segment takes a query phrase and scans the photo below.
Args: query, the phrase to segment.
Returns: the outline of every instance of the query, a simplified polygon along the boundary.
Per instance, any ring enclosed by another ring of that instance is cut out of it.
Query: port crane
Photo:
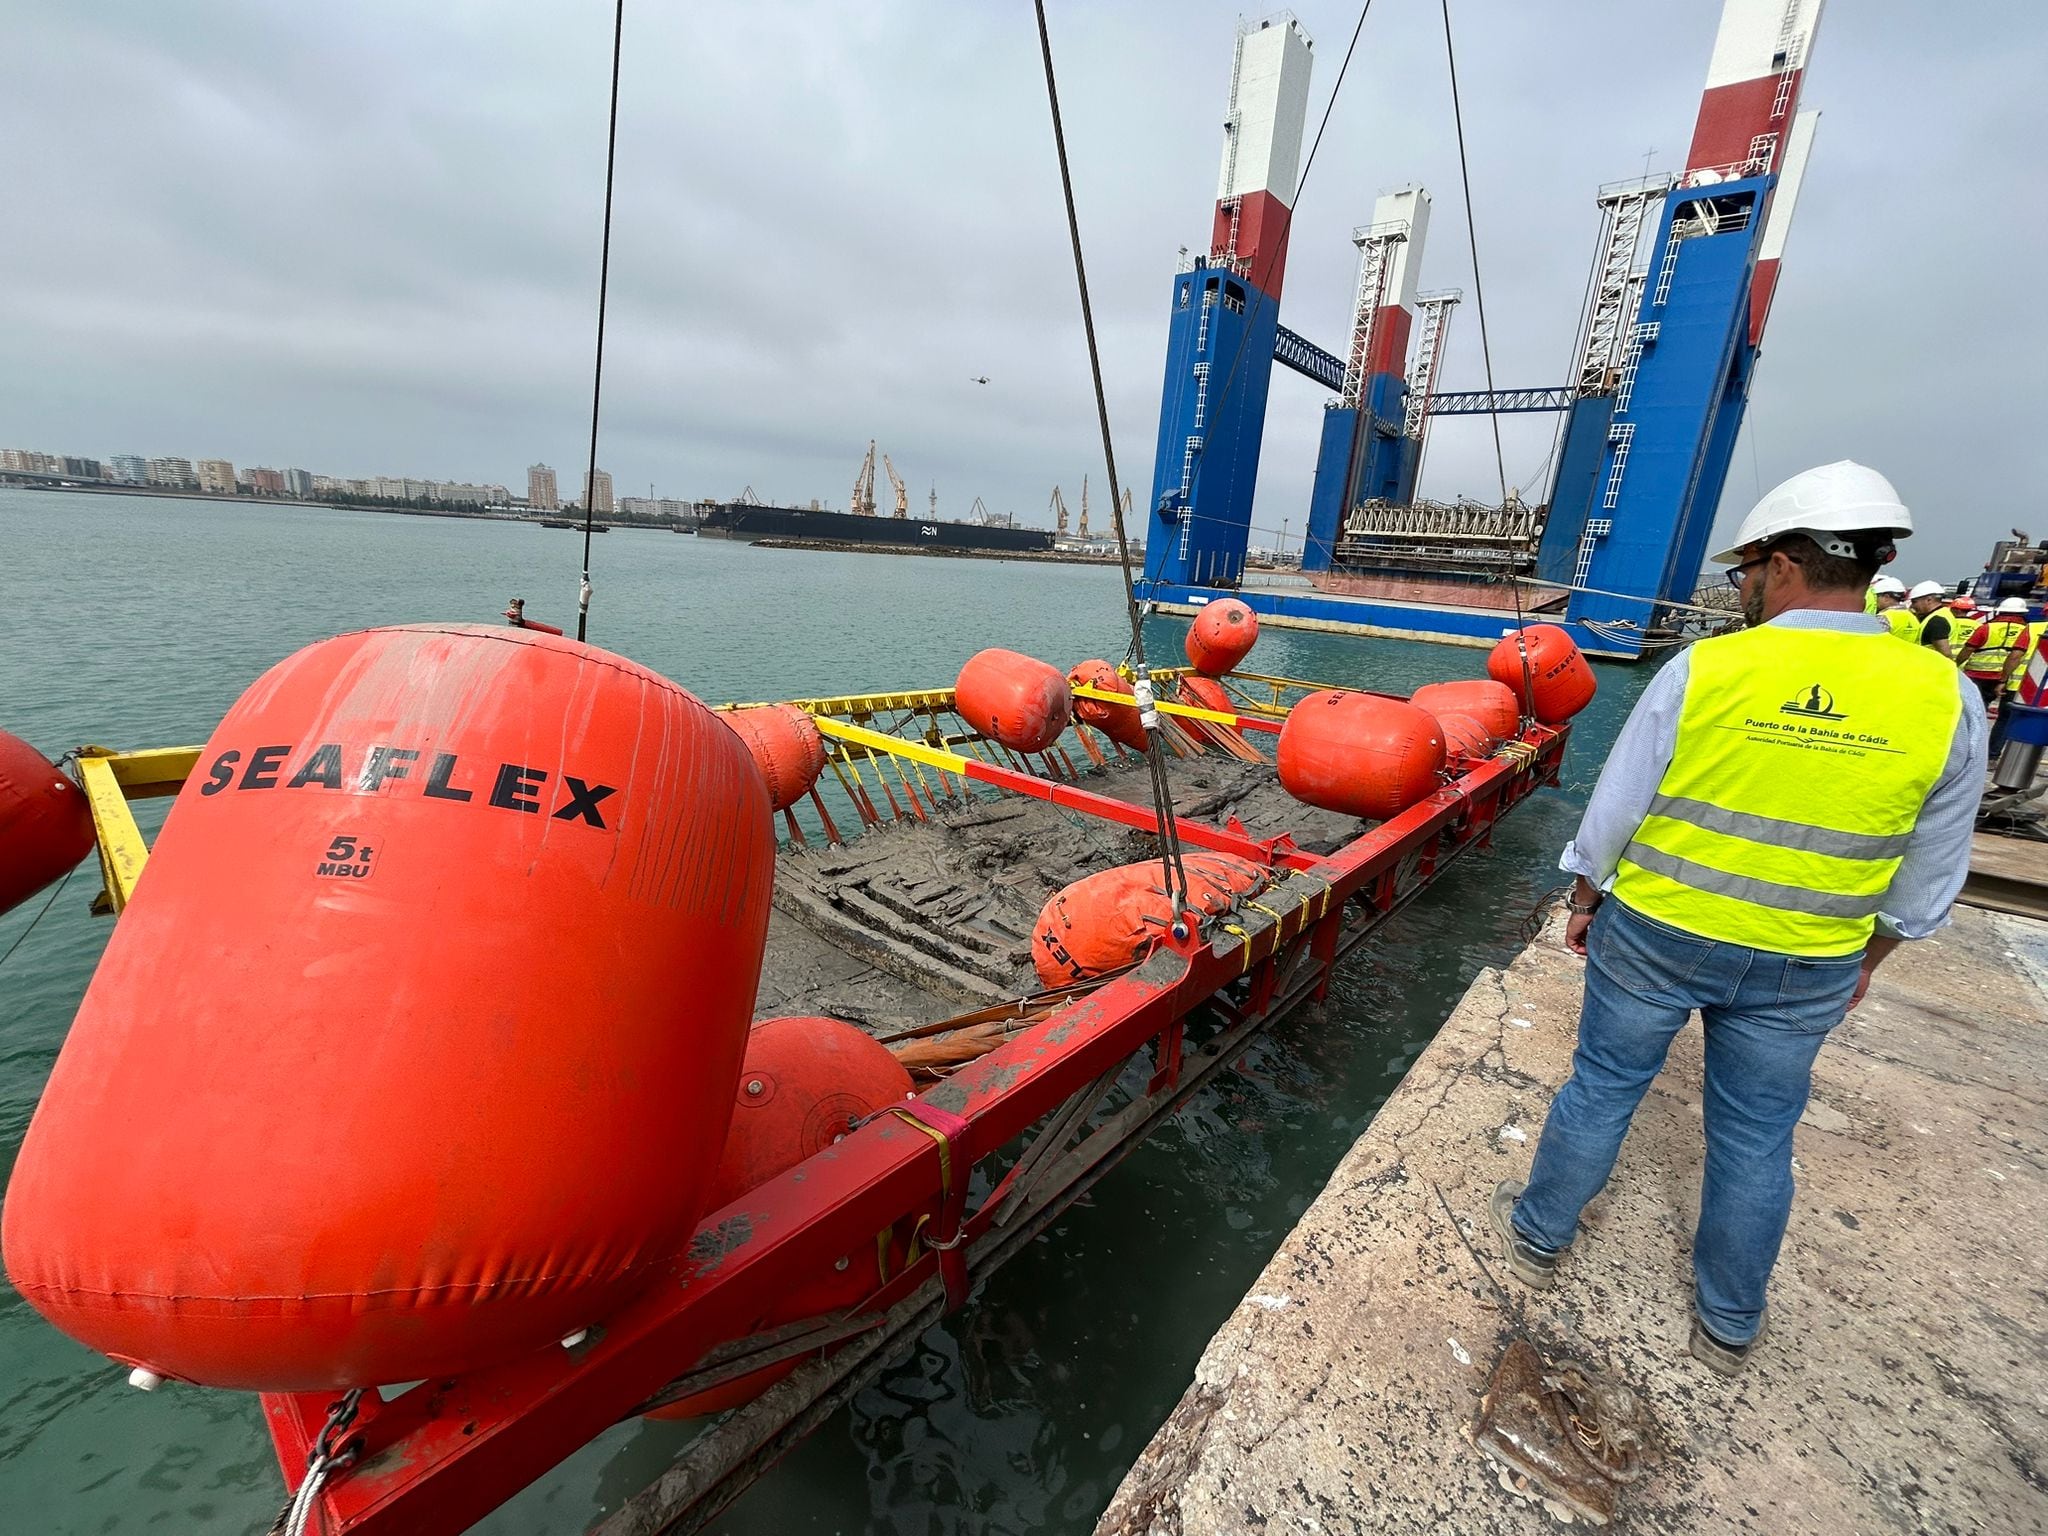
[[[1089,512],[1089,478],[1084,475],[1077,532],[1077,537],[1084,540],[1090,537]]]
[[[1056,536],[1066,536],[1068,529],[1068,509],[1064,501],[1061,488],[1056,484],[1052,491],[1049,507],[1054,516]]]
[[[882,463],[893,489],[894,498],[892,516],[897,519],[907,519],[908,497],[906,484],[894,468],[886,453],[882,456]],[[872,483],[872,462],[870,461],[867,471],[870,487]]]
[[[876,513],[875,492],[875,475],[876,445],[874,440],[870,440],[864,459],[857,473],[853,488],[851,510],[854,515],[872,517]]]

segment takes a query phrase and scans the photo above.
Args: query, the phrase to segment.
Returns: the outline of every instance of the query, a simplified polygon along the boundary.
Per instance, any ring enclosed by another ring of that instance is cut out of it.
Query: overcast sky
[[[0,236],[0,444],[104,457],[120,451],[523,485],[536,458],[580,484],[588,421],[612,10],[597,0],[310,5],[202,0],[15,0],[0,49],[0,138],[8,174]],[[947,516],[973,500],[1042,522],[1051,487],[1103,477],[1029,5],[689,5],[628,0],[601,458],[625,493],[845,501],[870,436]],[[1816,46],[1804,103],[1824,112],[1723,517],[1787,472],[1848,455],[1891,474],[1921,522],[1901,564],[1908,574],[1962,575],[2011,523],[2046,534],[2042,306],[2048,6],[1833,0]],[[1598,184],[1681,163],[1719,10],[1715,2],[1460,0],[1453,5],[1497,382],[1562,383],[1595,237]],[[1224,4],[1063,4],[1051,22],[1123,477],[1148,495],[1172,268],[1210,228],[1236,10]],[[1379,191],[1419,179],[1437,199],[1423,286],[1463,286],[1443,386],[1477,388],[1482,374],[1438,16],[1431,0],[1376,0],[1297,214],[1282,320],[1336,350],[1355,278],[1349,235]],[[1324,393],[1276,371],[1255,523],[1300,537]],[[1437,426],[1426,493],[1492,495],[1491,441],[1473,419]],[[1309,131],[1327,100],[1357,11],[1304,0],[1294,8],[1317,46]],[[1508,478],[1540,489],[1549,419],[1508,418]]]

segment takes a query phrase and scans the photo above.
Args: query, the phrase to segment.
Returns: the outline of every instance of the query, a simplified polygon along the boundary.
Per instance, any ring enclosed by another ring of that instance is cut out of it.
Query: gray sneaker
[[[1689,1353],[1710,1369],[1725,1377],[1733,1377],[1740,1374],[1754,1349],[1764,1338],[1768,1320],[1767,1308],[1757,1333],[1751,1340],[1739,1345],[1728,1344],[1710,1333],[1695,1314],[1692,1323],[1689,1342]]]
[[[1520,1236],[1512,1226],[1512,1215],[1517,1201],[1526,1189],[1526,1183],[1519,1181],[1502,1181],[1493,1192],[1487,1206],[1490,1223],[1503,1243],[1508,1267],[1515,1276],[1534,1289],[1549,1289],[1554,1283],[1560,1255],[1540,1249]]]

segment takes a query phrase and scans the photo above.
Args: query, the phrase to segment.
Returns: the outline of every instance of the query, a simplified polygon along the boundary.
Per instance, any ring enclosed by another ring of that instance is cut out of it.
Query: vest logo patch
[[[1843,720],[1847,715],[1836,711],[1834,695],[1819,683],[1814,683],[1780,706],[1780,713],[1803,716],[1810,719]]]

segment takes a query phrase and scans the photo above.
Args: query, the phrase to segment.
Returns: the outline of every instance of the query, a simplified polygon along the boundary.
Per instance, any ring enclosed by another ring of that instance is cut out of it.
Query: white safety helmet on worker
[[[2028,605],[2024,598],[2018,597],[2008,597],[2000,602],[1997,607],[1996,612],[2001,615],[2009,614],[2024,617],[2028,611]]]
[[[1742,549],[1795,533],[1809,535],[1826,553],[1852,559],[1860,558],[1854,545],[1847,539],[1830,535],[1885,532],[1893,541],[1913,533],[1912,517],[1888,479],[1873,469],[1850,460],[1843,460],[1797,473],[1768,492],[1741,521],[1731,547],[1710,557],[1714,564],[1738,564]],[[1876,563],[1892,558],[1885,554]]]
[[[1871,583],[1871,590],[1880,595],[1904,595],[1907,590],[1906,585],[1896,577],[1880,574]]]
[[[1928,597],[1945,597],[1948,593],[1948,588],[1940,582],[1932,580],[1923,580],[1912,587],[1909,593],[1909,600],[1916,601]]]

